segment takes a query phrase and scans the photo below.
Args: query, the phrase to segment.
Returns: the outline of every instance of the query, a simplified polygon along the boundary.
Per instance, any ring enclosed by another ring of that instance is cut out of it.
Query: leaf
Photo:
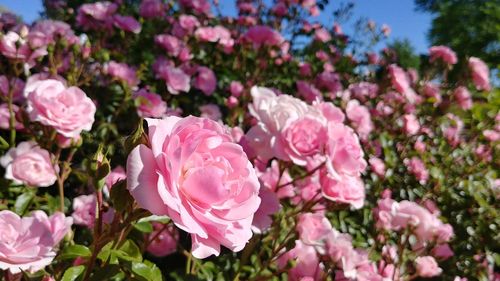
[[[140,232],[147,233],[151,233],[153,231],[153,227],[151,223],[147,222],[139,222],[134,224],[134,228],[140,231]]]
[[[22,216],[23,215],[34,197],[34,193],[28,192],[21,194],[16,200],[15,202],[14,209],[16,213]]]
[[[62,260],[71,259],[73,259],[79,257],[86,258],[91,256],[91,251],[86,246],[76,244],[78,245],[72,245],[64,248],[58,258]]]
[[[132,265],[132,272],[136,274],[141,280],[147,281],[152,280],[156,280],[160,281],[163,280],[161,272],[156,266],[156,265],[150,262],[146,261],[144,263],[138,262],[133,262]]]
[[[138,220],[139,223],[144,222],[159,222],[163,224],[169,223],[170,219],[168,216],[150,215],[152,216],[145,217]]]
[[[81,265],[73,267],[72,267],[66,270],[61,280],[62,281],[73,281],[77,279],[83,272],[85,268],[85,266]]]
[[[126,240],[126,242],[117,250],[112,251],[118,258],[123,260],[137,262],[141,262],[142,260],[142,255],[140,250],[138,246],[131,240]]]
[[[113,185],[111,189],[110,196],[111,200],[116,211],[121,212],[125,210],[130,206],[132,205],[133,201],[133,199],[128,190],[126,187],[126,181],[122,180]]]
[[[147,144],[147,137],[144,131],[143,122],[142,118],[138,123],[136,130],[130,135],[125,139],[123,145],[127,154],[129,154],[134,148],[140,144]]]

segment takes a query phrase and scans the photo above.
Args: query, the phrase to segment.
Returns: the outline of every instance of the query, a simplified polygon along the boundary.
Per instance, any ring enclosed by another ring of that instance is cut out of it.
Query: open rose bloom
[[[192,116],[183,119],[176,117],[169,117],[163,120],[147,119],[149,132],[147,145],[141,144],[132,151],[127,162],[128,188],[141,207],[159,215],[168,215],[179,228],[191,234],[193,255],[198,258],[204,258],[211,255],[219,255],[222,245],[234,251],[241,251],[252,235],[251,228],[253,216],[260,204],[258,180],[254,170],[242,148],[235,143],[226,128],[211,120]]]
[[[67,218],[61,213],[57,213],[49,217],[42,211],[35,211],[29,216],[21,218],[16,214],[10,211],[0,211],[0,222],[2,226],[0,229],[0,269],[9,271],[14,274],[22,271],[35,272],[50,264],[56,255],[55,248],[70,229],[72,222],[72,218]]]

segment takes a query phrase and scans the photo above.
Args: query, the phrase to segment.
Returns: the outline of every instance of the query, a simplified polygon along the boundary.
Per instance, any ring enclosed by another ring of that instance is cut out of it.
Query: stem
[[[185,270],[186,274],[190,274],[192,260],[192,256],[191,252],[188,252],[187,257],[186,269]]]
[[[317,171],[323,167],[326,163],[327,162],[323,162],[315,168],[303,175],[294,179],[291,181],[287,183],[283,184],[277,186],[277,190],[283,187],[293,184],[299,180],[303,179],[314,174]]]

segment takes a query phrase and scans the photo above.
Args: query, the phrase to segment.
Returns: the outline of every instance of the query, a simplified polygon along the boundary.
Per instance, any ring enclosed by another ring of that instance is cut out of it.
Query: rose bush
[[[44,19],[29,25],[8,12],[0,12],[0,183],[0,280],[356,280],[405,281],[432,278],[439,280],[499,280],[499,195],[500,90],[486,63],[475,57],[465,57],[446,46],[434,46],[420,56],[418,69],[407,67],[404,54],[394,48],[374,49],[390,35],[390,26],[358,21],[358,35],[344,34],[340,21],[348,16],[348,8],[334,11],[333,24],[322,24],[317,17],[328,1],[301,0],[285,1],[236,0],[237,15],[221,15],[222,1],[194,0],[63,1],[45,0]]]

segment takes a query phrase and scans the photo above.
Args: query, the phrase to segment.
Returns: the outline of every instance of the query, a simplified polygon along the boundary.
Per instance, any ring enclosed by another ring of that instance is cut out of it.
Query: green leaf
[[[91,251],[86,246],[80,245],[76,244],[78,245],[72,245],[64,248],[62,252],[60,254],[58,258],[62,260],[69,259],[73,259],[78,257],[87,258],[91,256]]]
[[[22,216],[23,215],[34,197],[34,193],[31,192],[27,192],[22,194],[16,199],[14,209],[16,213]]]
[[[123,260],[137,262],[141,262],[142,260],[142,256],[141,251],[137,245],[132,241],[130,240],[126,240],[126,241],[118,250],[114,250],[113,252],[118,258]]]
[[[160,281],[163,280],[161,272],[156,266],[156,265],[150,262],[146,261],[144,263],[138,262],[133,262],[132,265],[132,272],[138,276],[140,280],[148,281],[151,280],[156,280]]]
[[[140,144],[147,144],[147,137],[144,131],[143,122],[142,118],[138,123],[136,130],[124,140],[124,147],[127,154],[129,154],[134,148]]]
[[[116,211],[120,212],[124,211],[133,204],[133,199],[128,190],[126,187],[126,182],[127,181],[123,180],[118,182],[111,188],[110,197],[110,198]]]
[[[151,223],[147,222],[139,222],[134,224],[134,228],[140,231],[140,232],[147,233],[151,233],[153,231],[153,227]]]
[[[81,265],[73,267],[72,267],[66,270],[61,280],[62,281],[73,281],[75,280],[84,272],[85,266]]]

